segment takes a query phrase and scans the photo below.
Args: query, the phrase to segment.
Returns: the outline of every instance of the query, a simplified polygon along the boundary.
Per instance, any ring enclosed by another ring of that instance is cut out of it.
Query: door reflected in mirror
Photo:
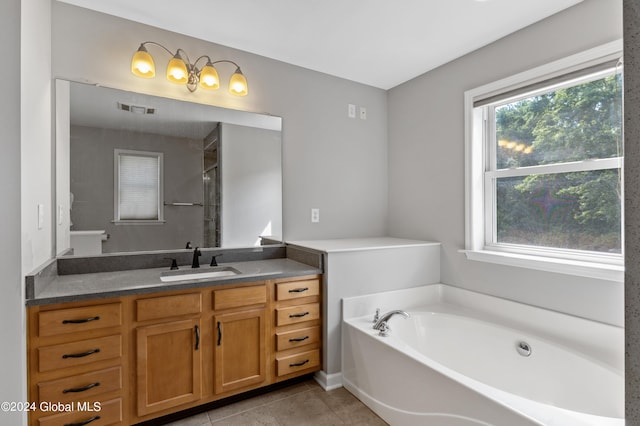
[[[56,87],[56,248],[58,255],[76,255],[182,249],[189,247],[249,247],[282,240],[282,173],[281,118],[267,115],[244,112],[67,81],[57,80]]]

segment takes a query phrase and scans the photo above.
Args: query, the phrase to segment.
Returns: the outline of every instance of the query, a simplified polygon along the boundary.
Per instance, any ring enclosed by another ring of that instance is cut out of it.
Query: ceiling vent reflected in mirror
[[[131,105],[119,102],[118,102],[116,107],[120,110],[125,111],[136,114],[145,115],[151,115],[155,114],[156,108],[153,108],[142,106]]]

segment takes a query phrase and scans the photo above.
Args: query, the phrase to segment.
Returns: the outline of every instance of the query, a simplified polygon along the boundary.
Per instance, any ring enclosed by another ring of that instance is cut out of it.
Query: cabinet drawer
[[[61,368],[65,368],[120,357],[122,353],[122,344],[120,335],[116,335],[106,337],[86,340],[75,342],[38,348],[39,371],[43,372]]]
[[[320,364],[320,352],[318,348],[317,350],[309,351],[298,354],[276,359],[277,367],[277,375],[281,376],[314,367],[318,367]]]
[[[276,325],[279,326],[314,320],[320,319],[320,307],[319,303],[313,303],[311,304],[300,305],[276,309]]]
[[[202,310],[201,293],[192,293],[182,295],[166,296],[144,299],[140,299],[136,301],[136,317],[137,321],[144,321],[184,315],[200,313]]]
[[[319,279],[311,279],[313,280],[296,281],[280,283],[276,283],[276,300],[280,301],[312,296],[318,296],[320,293],[320,283]]]
[[[243,287],[239,288],[215,290],[213,293],[213,302],[214,310],[220,310],[259,304],[265,304],[267,299],[266,286],[264,285],[258,285],[260,286]]]
[[[281,351],[302,346],[318,343],[320,340],[320,326],[315,326],[296,330],[276,333],[276,350]]]
[[[85,403],[74,403],[75,407],[78,411],[65,412],[60,414],[44,417],[38,420],[40,426],[86,425],[97,426],[104,426],[116,424],[122,422],[122,399],[119,398],[107,401],[95,403],[91,402]],[[96,411],[88,411],[93,408]]]
[[[40,312],[38,314],[38,332],[41,337],[86,331],[116,326],[120,326],[122,322],[121,307],[120,303],[82,307]]]
[[[38,383],[38,391],[39,401],[58,402],[65,403],[71,401],[93,399],[94,396],[117,390],[122,389],[122,371],[121,367],[114,367],[106,369],[52,381]]]

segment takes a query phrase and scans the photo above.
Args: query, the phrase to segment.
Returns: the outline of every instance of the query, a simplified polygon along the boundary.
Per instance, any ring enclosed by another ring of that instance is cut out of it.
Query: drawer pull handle
[[[195,325],[195,333],[196,339],[195,346],[195,350],[199,350],[200,338],[200,330],[198,325]]]
[[[301,288],[291,289],[287,291],[290,293],[301,293],[306,291],[310,289],[307,287],[303,287],[305,288]]]
[[[289,342],[300,342],[305,340],[309,338],[309,336],[303,336],[305,337],[297,338],[293,338],[289,339]]]
[[[222,336],[221,322],[219,321],[218,320],[217,325],[218,335],[217,346],[221,346]]]
[[[92,389],[92,388],[100,386],[100,382],[95,382],[80,388],[75,388],[65,389],[61,392],[64,394],[69,393],[77,393],[86,391]]]
[[[289,367],[297,367],[302,366],[309,362],[309,359],[307,359],[301,362],[295,363],[293,363],[289,364]]]
[[[63,320],[62,323],[65,324],[80,324],[98,320],[100,320],[100,316],[94,316],[96,317],[85,318],[87,319],[67,320]]]
[[[101,418],[100,416],[95,416],[93,417],[88,419],[84,421],[77,423],[70,423],[63,425],[66,426],[83,426],[88,424]]]
[[[77,354],[66,354],[62,355],[63,360],[64,359],[71,358],[79,358],[88,356],[95,353],[99,353],[100,349],[98,348],[96,349],[90,350],[86,352]]]
[[[305,312],[301,313],[295,314],[291,314],[290,313],[289,318],[298,318],[303,317],[310,314],[308,313],[310,312]]]

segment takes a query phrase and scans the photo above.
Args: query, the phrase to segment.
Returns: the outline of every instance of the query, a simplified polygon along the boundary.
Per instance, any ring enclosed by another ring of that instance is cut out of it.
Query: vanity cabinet
[[[274,342],[274,362],[272,370],[274,376],[273,381],[279,381],[317,370],[321,364],[320,354],[321,334],[321,286],[319,276],[306,279],[297,278],[277,280],[274,284],[274,298],[273,321],[274,325],[272,334]]]
[[[321,305],[320,276],[310,276],[224,285],[54,305],[28,307],[28,363],[29,401],[36,403],[69,404],[56,412],[37,410],[29,412],[30,425],[62,426],[70,424],[102,426],[135,424],[319,370],[321,366]]]
[[[28,344],[28,356],[30,419],[31,425],[110,425],[125,424],[127,404],[125,386],[127,340],[123,338],[124,330],[123,304],[118,300],[112,303],[86,303],[80,307],[66,304],[30,308],[28,316],[29,339]]]
[[[137,416],[143,416],[199,400],[202,394],[201,372],[202,368],[201,327],[202,298],[200,292],[187,294],[140,299],[136,300],[135,354]]]
[[[214,367],[215,371],[215,393],[222,393],[256,384],[265,383],[266,377],[265,312],[263,308],[253,310],[222,314],[214,316],[214,322],[216,326],[216,342]]]
[[[267,288],[266,284],[230,289],[213,290],[213,307],[215,314],[213,318],[215,341],[215,358],[214,362],[215,380],[215,393],[219,394],[266,382],[267,354],[266,350],[267,330],[266,320]]]

